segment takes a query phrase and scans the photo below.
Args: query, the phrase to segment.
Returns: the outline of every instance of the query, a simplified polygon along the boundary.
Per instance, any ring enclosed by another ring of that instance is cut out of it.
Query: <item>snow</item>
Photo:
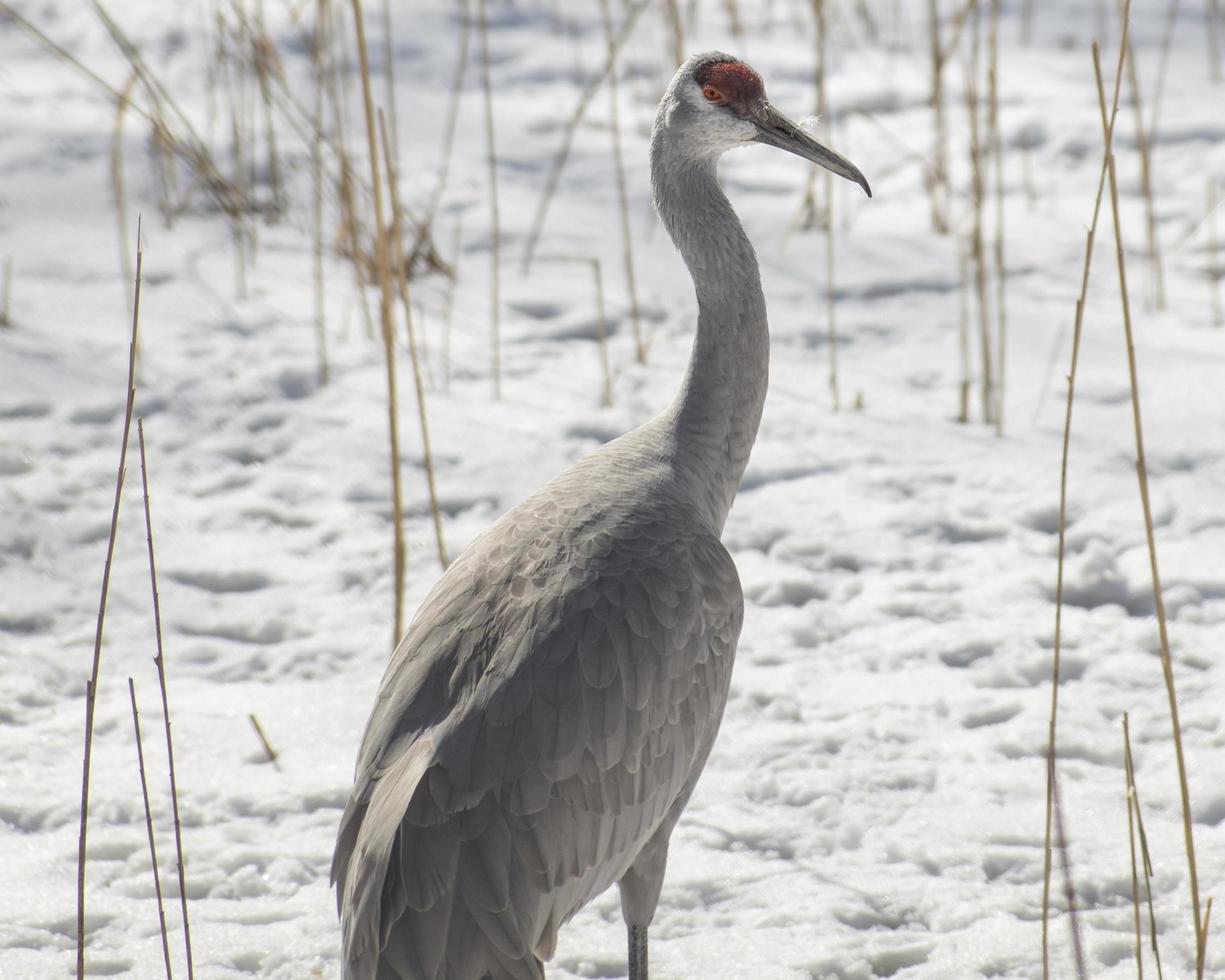
[[[1019,6],[1005,4],[1001,64],[1009,264],[1006,435],[957,422],[957,244],[931,232],[919,161],[930,152],[925,4],[871,5],[886,32],[871,42],[849,3],[834,6],[829,143],[864,169],[876,197],[838,183],[837,336],[844,411],[829,409],[823,236],[787,233],[804,189],[805,165],[764,147],[728,156],[721,173],[759,252],[773,335],[772,383],[758,444],[725,534],[747,594],[746,622],[724,726],[700,786],[676,833],[650,955],[658,978],[1039,977],[1046,746],[1050,701],[1060,443],[1073,310],[1102,143],[1088,49],[1097,21],[1093,4],[1037,5],[1033,43],[1021,43]],[[249,298],[237,300],[230,228],[202,206],[167,224],[158,215],[146,124],[129,112],[123,135],[130,215],[145,214],[138,413],[145,421],[196,975],[207,978],[336,976],[339,938],[327,867],[360,733],[390,646],[390,524],[383,355],[357,315],[349,267],[327,262],[329,384],[318,384],[312,307],[308,158],[287,131],[292,205],[280,225],[261,227]],[[84,702],[122,426],[130,295],[119,266],[108,157],[115,109],[99,90],[10,24],[0,38],[0,259],[13,259],[13,329],[0,329],[0,752],[0,977],[67,976],[75,961],[75,884]],[[645,138],[669,68],[664,20],[649,10],[626,54],[621,106],[640,296],[653,343],[648,366],[633,363],[603,92],[579,131],[529,277],[518,256],[580,81],[603,57],[596,5],[565,5],[572,29],[557,32],[547,4],[521,0],[490,9],[504,238],[503,402],[491,400],[488,345],[489,236],[479,84],[469,75],[438,239],[445,253],[458,214],[464,223],[448,389],[442,385],[445,285],[438,276],[413,283],[433,379],[428,400],[445,533],[452,554],[551,473],[664,406],[683,372],[695,311],[688,276],[650,211]],[[1139,499],[1109,208],[1103,210],[1084,330],[1071,447],[1059,746],[1061,790],[1091,975],[1129,977],[1135,968],[1121,720],[1129,712],[1165,976],[1194,974],[1180,806]],[[1225,172],[1224,88],[1208,81],[1201,5],[1178,15],[1153,164],[1169,307],[1152,309],[1131,106],[1121,107],[1116,143],[1154,519],[1190,782],[1201,899],[1225,896],[1225,570],[1225,331],[1210,324],[1204,182]],[[93,763],[87,894],[90,974],[164,975],[125,678],[136,680],[175,970],[185,976],[134,433],[106,622]],[[432,191],[458,28],[450,4],[395,2],[402,194],[419,203]],[[687,46],[737,50],[762,73],[775,105],[797,118],[812,109],[812,33],[804,4],[740,3],[746,37],[730,38],[722,5],[706,0]],[[220,109],[210,118],[206,8],[126,0],[121,21],[198,126],[221,142]],[[438,576],[406,355],[399,358],[410,611]],[[624,977],[624,936],[614,889],[565,928],[549,977]],[[86,4],[41,0],[18,9],[118,88],[128,71]],[[601,409],[593,287],[587,268],[546,261],[549,255],[599,256],[606,282],[615,406]],[[1133,34],[1149,111],[1165,5],[1135,4]],[[309,63],[283,4],[265,10],[289,74],[306,93]],[[964,191],[966,130],[957,65],[947,77],[955,182]],[[1054,976],[1074,974],[1059,877],[1051,931]],[[1225,969],[1219,928],[1212,930],[1207,977]],[[248,721],[253,712],[280,756],[270,764]],[[1036,199],[1028,201],[1020,148],[1029,151]],[[1112,69],[1118,27],[1110,23],[1102,61]]]

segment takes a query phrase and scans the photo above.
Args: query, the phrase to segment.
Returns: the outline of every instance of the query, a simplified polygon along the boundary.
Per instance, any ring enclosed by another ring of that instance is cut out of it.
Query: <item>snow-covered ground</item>
[[[803,162],[761,147],[729,156],[721,172],[758,250],[773,329],[772,383],[758,444],[725,533],[747,593],[746,622],[722,735],[674,842],[651,951],[658,978],[1040,977],[1045,751],[1050,700],[1060,442],[1073,308],[1101,154],[1089,45],[1101,4],[1035,2],[1033,43],[1021,43],[1021,3],[1005,3],[1000,74],[1007,197],[1008,318],[1006,435],[957,422],[959,288],[955,239],[932,233],[920,166],[931,146],[925,3],[870,3],[883,34],[870,40],[852,3],[832,4],[829,142],[865,170],[876,198],[837,185],[837,337],[843,412],[829,406],[824,236],[788,233],[807,179]],[[327,869],[359,737],[390,645],[391,535],[383,357],[356,310],[350,268],[333,257],[327,267],[329,384],[315,370],[307,156],[288,130],[292,204],[280,225],[261,228],[248,299],[237,300],[230,228],[202,206],[167,226],[157,214],[146,123],[129,113],[123,139],[130,211],[145,218],[138,411],[145,423],[197,976],[336,976],[339,938]],[[120,269],[109,173],[114,108],[97,87],[0,18],[0,260],[13,259],[12,326],[0,335],[0,977],[68,976],[75,960],[75,879],[84,704],[121,433],[130,290]],[[621,105],[639,293],[654,342],[646,368],[633,361],[604,92],[597,96],[552,205],[539,254],[600,257],[608,286],[615,407],[601,408],[594,291],[586,269],[543,260],[522,276],[519,253],[565,120],[603,51],[597,4],[491,3],[490,41],[501,160],[504,400],[491,400],[488,345],[489,226],[478,74],[465,87],[451,181],[437,229],[445,253],[458,215],[464,228],[448,388],[443,387],[445,285],[438,276],[413,283],[433,379],[428,399],[445,530],[452,553],[561,466],[661,409],[680,380],[696,315],[688,276],[650,210],[645,137],[670,66],[663,4],[645,14],[625,56]],[[1129,711],[1165,977],[1193,975],[1192,931],[1178,792],[1136,477],[1125,354],[1108,207],[1103,213],[1083,339],[1072,443],[1059,759],[1067,829],[1091,976],[1128,977],[1135,969],[1121,718]],[[1154,182],[1169,305],[1153,310],[1132,112],[1123,105],[1116,138],[1154,514],[1189,771],[1201,899],[1225,894],[1225,330],[1210,324],[1205,181],[1225,175],[1225,85],[1208,81],[1203,5],[1180,10],[1158,119]],[[163,975],[126,680],[136,679],[176,970],[183,966],[134,433],[108,608],[95,741],[88,871],[89,970],[95,974]],[[394,2],[403,196],[419,205],[433,189],[458,29],[451,3]],[[811,110],[813,37],[806,3],[739,3],[745,36],[730,37],[724,4],[701,0],[687,46],[737,51],[761,71],[776,106],[798,117]],[[110,5],[201,131],[222,134],[220,108],[209,114],[207,5],[118,0]],[[439,575],[404,352],[400,361],[410,611]],[[614,889],[565,928],[550,977],[624,977],[624,935]],[[17,3],[22,13],[118,88],[128,72],[88,5],[63,0]],[[1167,4],[1135,3],[1134,42],[1150,112]],[[307,58],[284,3],[264,11],[298,92],[308,93]],[[947,80],[959,222],[965,214],[965,116],[956,57]],[[1054,976],[1074,975],[1062,896],[1052,923]],[[1225,940],[1213,929],[1206,977],[1225,972]],[[247,719],[254,712],[280,756],[270,765]],[[1103,62],[1114,64],[1112,21]]]

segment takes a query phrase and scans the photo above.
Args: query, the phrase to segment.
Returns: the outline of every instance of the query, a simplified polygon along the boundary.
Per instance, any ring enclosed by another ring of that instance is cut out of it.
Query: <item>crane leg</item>
[[[630,925],[628,929],[628,946],[629,980],[648,980],[648,927]]]

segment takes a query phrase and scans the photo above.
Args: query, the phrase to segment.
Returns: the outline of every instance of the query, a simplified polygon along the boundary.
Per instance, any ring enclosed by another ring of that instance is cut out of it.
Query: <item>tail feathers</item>
[[[409,803],[432,758],[433,744],[428,738],[415,742],[384,770],[370,793],[368,803],[360,804],[351,799],[342,819],[332,869],[332,879],[336,883],[342,930],[344,973],[346,980],[375,980],[381,948],[391,925],[404,910],[389,906],[384,886],[393,847]]]

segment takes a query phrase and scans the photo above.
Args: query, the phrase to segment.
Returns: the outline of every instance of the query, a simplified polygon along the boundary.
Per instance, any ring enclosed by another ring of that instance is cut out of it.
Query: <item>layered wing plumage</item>
[[[341,822],[332,872],[338,887],[347,977],[470,980],[486,977],[537,980],[555,945],[557,929],[586,902],[620,878],[652,836],[683,807],[714,739],[724,704],[743,613],[735,567],[718,539],[665,495],[653,494],[650,509],[634,506],[635,494],[614,486],[606,494],[575,494],[565,481],[584,479],[582,465],[506,514],[458,559],[427,598],[388,667],[363,740],[355,787]],[[566,501],[586,499],[581,512]]]

